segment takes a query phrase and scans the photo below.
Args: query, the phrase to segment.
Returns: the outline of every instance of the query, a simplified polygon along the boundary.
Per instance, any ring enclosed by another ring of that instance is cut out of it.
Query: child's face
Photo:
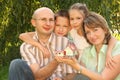
[[[71,9],[69,13],[70,17],[70,24],[72,28],[79,29],[81,26],[83,22],[84,16],[83,17],[83,12],[75,9],[72,10]]]
[[[69,20],[69,19],[65,17],[59,17],[61,16],[57,17],[55,23],[55,27],[54,31],[57,35],[62,36],[66,36],[68,33],[70,27]]]

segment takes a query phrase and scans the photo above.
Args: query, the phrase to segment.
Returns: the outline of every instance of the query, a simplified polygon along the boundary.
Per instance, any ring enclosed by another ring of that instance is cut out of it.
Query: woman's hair
[[[86,17],[89,13],[89,11],[86,5],[87,4],[81,3],[77,3],[73,4],[70,8],[69,11],[74,9],[79,11],[82,12],[84,17]]]
[[[100,27],[101,28],[106,32],[104,40],[104,43],[108,44],[109,39],[110,41],[111,35],[110,31],[107,21],[106,22],[105,18],[98,14],[94,12],[90,12],[88,16],[86,16],[85,20],[84,18],[82,29],[83,27],[83,32],[84,36],[88,42],[88,43],[92,44],[88,41],[85,30],[85,27],[91,28],[95,28]]]
[[[69,15],[67,10],[59,10],[55,15],[55,19],[56,21],[57,17],[64,17],[68,19],[69,21]]]

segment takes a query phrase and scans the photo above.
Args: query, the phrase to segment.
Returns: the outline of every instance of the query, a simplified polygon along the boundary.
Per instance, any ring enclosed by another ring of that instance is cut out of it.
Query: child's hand
[[[44,58],[46,58],[50,57],[50,53],[47,47],[44,47],[40,45],[38,47],[43,53]]]
[[[112,69],[114,68],[113,65],[115,62],[113,59],[114,58],[110,55],[107,55],[106,58],[106,67],[108,67]]]

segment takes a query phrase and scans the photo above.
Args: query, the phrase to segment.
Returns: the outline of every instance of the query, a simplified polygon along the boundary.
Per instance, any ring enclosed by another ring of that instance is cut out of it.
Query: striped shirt
[[[24,42],[21,46],[20,48],[20,52],[23,60],[25,60],[29,66],[30,65],[36,63],[40,65],[40,67],[44,67],[45,66],[52,60],[54,56],[56,51],[63,50],[69,45],[69,42],[67,38],[63,37],[57,36],[53,33],[52,33],[47,43],[46,44],[47,47],[50,52],[51,56],[48,58],[44,58],[43,56],[44,52],[43,54],[41,50],[40,52],[40,48],[39,50],[38,47],[36,47],[30,44]],[[62,77],[66,75],[66,73],[72,73],[74,70],[69,66],[65,64],[60,64],[56,70],[50,78],[51,79],[53,79],[55,77]],[[36,33],[33,38],[35,40],[39,42],[40,43],[38,39],[38,37]]]

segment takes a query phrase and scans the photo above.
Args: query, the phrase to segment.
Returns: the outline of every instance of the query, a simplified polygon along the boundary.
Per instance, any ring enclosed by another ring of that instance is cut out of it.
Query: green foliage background
[[[86,3],[86,4],[90,10],[94,11],[104,16],[108,22],[110,27],[113,33],[115,29],[116,30],[120,33],[120,0],[0,0],[0,67],[2,67],[9,64],[11,60],[16,58],[20,58],[19,49],[20,46],[22,42],[18,37],[20,33],[26,32],[28,31],[32,31],[35,29],[31,26],[30,22],[31,16],[34,10],[38,8],[39,7],[46,6],[50,8],[55,12],[61,9],[69,9],[70,5],[77,2]]]

